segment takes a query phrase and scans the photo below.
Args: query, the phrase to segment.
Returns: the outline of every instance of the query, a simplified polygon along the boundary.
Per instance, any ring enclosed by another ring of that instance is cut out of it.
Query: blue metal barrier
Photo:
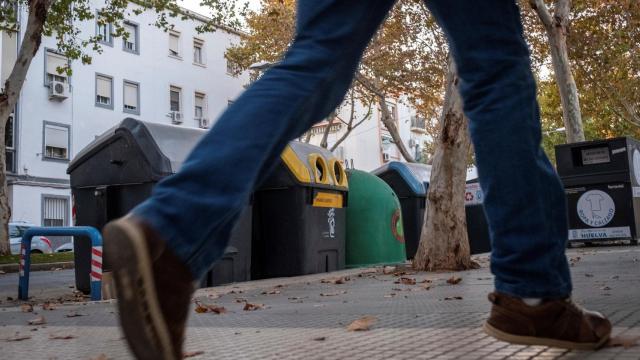
[[[76,227],[35,227],[27,229],[22,238],[20,253],[18,298],[21,300],[28,300],[28,292],[30,268],[30,253],[32,236],[73,236],[75,237],[86,236],[90,238],[92,244],[91,263],[90,275],[91,283],[91,300],[101,300],[102,264],[102,237],[99,231],[93,227],[85,226],[80,226]],[[73,240],[78,242],[78,239]]]

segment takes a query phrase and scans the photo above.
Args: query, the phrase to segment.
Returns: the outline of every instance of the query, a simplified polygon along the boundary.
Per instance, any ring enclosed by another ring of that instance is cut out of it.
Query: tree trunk
[[[328,146],[328,137],[330,133],[331,129],[331,125],[332,126],[336,116],[336,112],[334,111],[330,113],[330,114],[327,118],[327,126],[324,131],[323,136],[320,143],[320,146],[326,149]]]
[[[8,199],[8,190],[6,172],[6,147],[4,134],[8,118],[15,106],[26,77],[27,72],[33,58],[39,49],[41,42],[43,28],[52,0],[28,0],[29,13],[23,39],[18,54],[17,58],[11,73],[5,83],[5,93],[0,94],[0,126],[1,130],[0,145],[0,255],[10,254],[10,250],[8,228],[8,223],[11,215],[11,211]]]
[[[566,137],[568,143],[580,142],[585,140],[578,93],[575,81],[573,76],[568,54],[566,37],[568,28],[569,15],[571,4],[571,0],[555,0],[554,13],[552,16],[543,0],[529,0],[531,6],[537,13],[546,31],[548,36],[554,73],[559,91],[563,112],[563,119],[566,131]]]
[[[395,122],[390,112],[386,103],[386,98],[382,96],[378,96],[378,101],[382,113],[381,120],[389,132],[396,146],[405,160],[408,162],[412,163],[416,162],[403,142]]]
[[[460,270],[472,268],[476,266],[470,259],[470,250],[467,232],[464,199],[467,162],[470,145],[467,121],[462,111],[462,102],[457,87],[458,80],[454,62],[450,59],[446,85],[445,99],[441,121],[441,132],[433,159],[429,191],[428,189],[424,224],[422,230],[420,242],[413,264],[414,268],[427,271],[440,270]]]

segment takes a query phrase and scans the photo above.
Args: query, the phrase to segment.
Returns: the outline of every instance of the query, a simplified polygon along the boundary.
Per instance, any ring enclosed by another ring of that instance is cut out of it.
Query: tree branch
[[[547,7],[543,0],[528,0],[531,7],[538,15],[541,21],[547,30],[548,30],[553,26],[554,20]]]

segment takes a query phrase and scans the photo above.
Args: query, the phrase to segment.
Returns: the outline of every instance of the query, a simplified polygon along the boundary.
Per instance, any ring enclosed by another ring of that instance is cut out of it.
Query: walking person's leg
[[[518,6],[514,0],[425,0],[428,6],[447,35],[461,81],[459,87],[463,99],[465,115],[470,119],[470,132],[474,146],[481,187],[485,195],[484,204],[492,241],[491,269],[495,277],[496,293],[489,295],[494,307],[485,328],[490,334],[505,341],[579,348],[595,348],[601,346],[609,337],[611,326],[602,315],[584,312],[568,300],[573,290],[565,251],[568,233],[567,228],[565,196],[561,183],[552,166],[541,148],[541,131],[535,81],[531,69],[528,48],[524,38]]]
[[[296,36],[292,45],[281,62],[269,70],[254,84],[223,114],[209,133],[200,141],[177,174],[162,181],[154,189],[152,197],[135,209],[131,215],[105,226],[105,248],[113,262],[121,323],[126,337],[137,358],[166,359],[181,358],[184,329],[194,281],[200,278],[223,253],[233,224],[259,178],[266,175],[258,173],[278,158],[289,140],[294,139],[331,112],[342,100],[351,83],[363,51],[395,0],[360,1],[324,0],[301,0],[298,4]]]

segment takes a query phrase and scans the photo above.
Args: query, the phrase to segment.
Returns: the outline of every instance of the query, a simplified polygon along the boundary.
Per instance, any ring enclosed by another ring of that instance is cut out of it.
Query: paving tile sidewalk
[[[193,359],[520,359],[640,359],[640,346],[627,349],[620,347],[609,348],[596,352],[572,352],[544,347],[516,346],[493,340],[484,334],[480,327],[487,315],[489,304],[485,296],[492,288],[492,280],[485,263],[483,269],[454,273],[417,273],[404,276],[417,279],[415,285],[396,284],[399,276],[361,269],[311,276],[250,282],[236,285],[199,290],[196,297],[201,303],[224,306],[228,312],[221,315],[191,312],[186,351],[204,352]],[[118,327],[114,302],[74,303],[59,305],[53,310],[42,310],[41,304],[35,304],[35,313],[23,313],[18,306],[0,308],[0,359],[93,359],[103,354],[110,359],[126,359],[131,358]],[[612,247],[605,248],[569,250],[575,286],[574,296],[581,304],[608,315],[614,323],[614,333],[640,337],[640,247]],[[375,317],[377,321],[369,331],[348,332],[345,327],[354,320],[366,315]],[[254,304],[265,304],[264,310],[244,311],[245,301]],[[323,283],[322,279],[345,277],[350,279],[343,284]],[[43,315],[47,322],[43,325],[28,325],[27,321]],[[462,282],[453,286],[445,281],[452,276],[462,277]],[[29,336],[23,341],[8,341],[17,336]],[[425,288],[424,279],[432,280],[430,290]],[[54,336],[71,338],[54,340]]]

